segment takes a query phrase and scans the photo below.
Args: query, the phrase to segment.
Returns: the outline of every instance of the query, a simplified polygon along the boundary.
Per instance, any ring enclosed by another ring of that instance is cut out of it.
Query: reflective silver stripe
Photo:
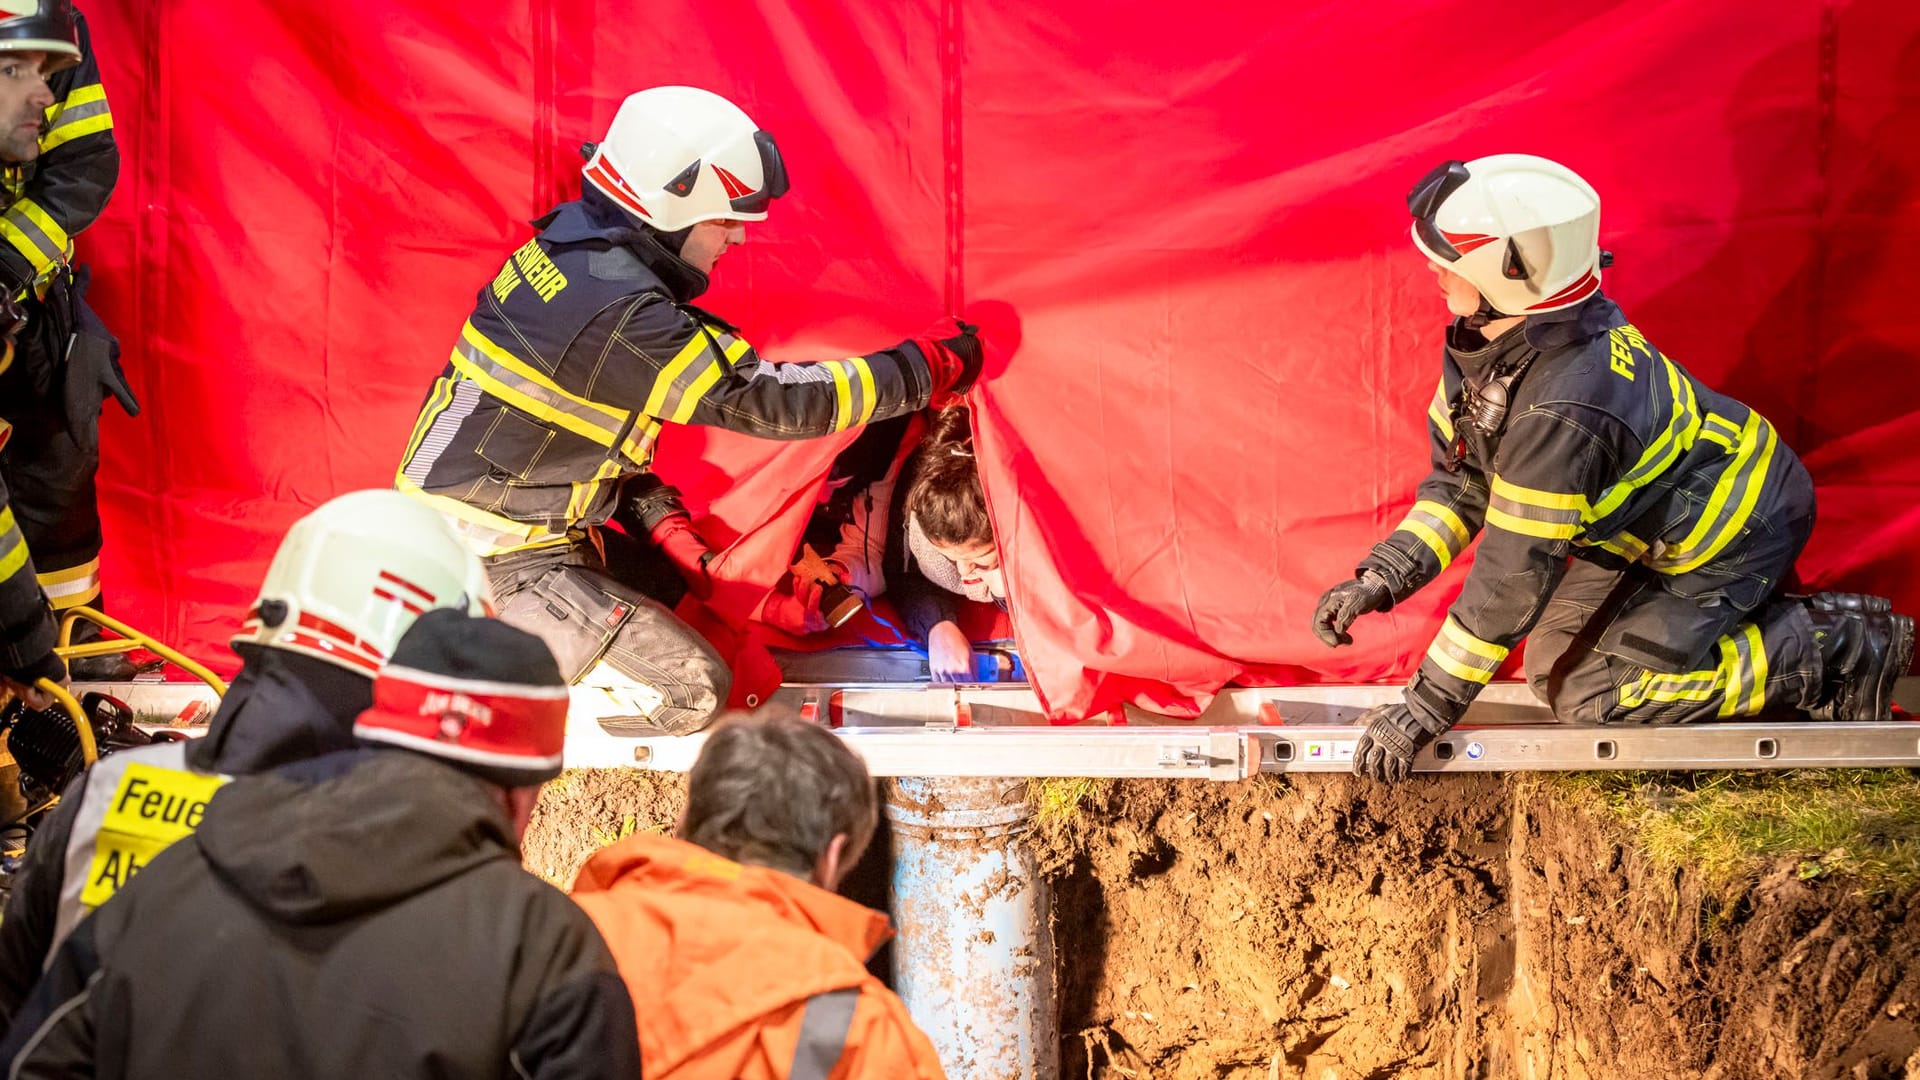
[[[110,806],[112,797],[128,767],[137,763],[185,771],[186,742],[164,742],[120,751],[97,761],[89,770],[67,845],[54,933],[42,962],[43,968],[50,963],[60,944],[91,911],[80,901],[92,861],[97,838]]]
[[[49,128],[48,135],[81,121],[109,113],[110,109],[108,100],[103,99],[66,107],[61,110],[58,120]]]
[[[788,1074],[789,1080],[826,1080],[843,1055],[860,994],[860,989],[852,988],[819,994],[807,999],[793,1061]]]
[[[462,379],[454,382],[449,403],[432,421],[419,446],[403,472],[408,479],[424,488],[428,481],[428,476],[440,456],[455,437],[460,427],[472,413],[482,396],[481,388],[474,382]]]

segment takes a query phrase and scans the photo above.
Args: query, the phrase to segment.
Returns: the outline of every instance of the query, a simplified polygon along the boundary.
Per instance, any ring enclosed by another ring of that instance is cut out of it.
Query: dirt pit
[[[1688,870],[1654,871],[1617,822],[1540,778],[1476,776],[1416,779],[1394,791],[1339,775],[1234,783],[1127,781],[1089,785],[1049,813],[1042,840],[1054,909],[1063,1077],[1274,1080],[1686,1078],[1920,1078],[1920,893],[1863,896],[1842,875],[1805,880],[1793,861],[1774,866],[1732,900],[1706,895]],[[682,778],[625,770],[571,773],[544,797],[526,848],[529,868],[563,883],[591,850],[624,832],[670,827],[685,797]]]

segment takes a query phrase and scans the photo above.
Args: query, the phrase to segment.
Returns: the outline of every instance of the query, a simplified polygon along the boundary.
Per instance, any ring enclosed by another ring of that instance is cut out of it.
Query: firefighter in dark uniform
[[[1882,598],[1853,594],[1788,595],[1782,592],[1816,519],[1813,484],[1797,456],[1758,412],[1705,386],[1653,347],[1600,290],[1599,198],[1579,176],[1552,161],[1525,155],[1501,155],[1437,167],[1410,194],[1414,242],[1431,261],[1455,318],[1447,331],[1443,376],[1428,413],[1434,467],[1405,520],[1360,563],[1355,577],[1328,590],[1315,612],[1314,630],[1329,646],[1351,642],[1346,629],[1364,612],[1386,610],[1432,580],[1480,534],[1473,569],[1400,702],[1371,709],[1355,757],[1355,771],[1383,779],[1403,779],[1419,749],[1450,728],[1523,638],[1528,683],[1562,722],[1681,723],[1792,710],[1827,720],[1877,720],[1890,716],[1892,688],[1912,661],[1914,625]]]
[[[703,727],[727,701],[731,675],[712,647],[666,609],[686,588],[703,589],[706,552],[674,490],[647,471],[664,424],[709,425],[772,439],[807,439],[909,413],[965,390],[978,375],[983,353],[972,329],[950,319],[924,336],[879,352],[819,363],[773,365],[763,361],[730,324],[690,303],[707,289],[713,264],[788,188],[787,176],[773,139],[727,99],[689,87],[658,87],[629,96],[585,166],[582,196],[533,223],[541,231],[512,254],[480,295],[447,364],[428,392],[395,482],[445,513],[486,558],[502,618],[544,638],[574,686],[574,717],[596,719],[608,734],[685,733]]]
[[[98,462],[98,420],[105,393],[113,393],[130,413],[138,410],[117,368],[117,344],[84,301],[86,274],[74,266],[74,238],[102,212],[117,179],[119,161],[110,111],[84,22],[67,0],[0,0],[0,90],[7,128],[0,138],[0,206],[0,287],[28,314],[12,369],[0,377],[0,417],[14,429],[0,466],[12,496],[17,523],[34,551],[39,581],[56,611],[99,602],[101,533],[95,489]],[[125,678],[133,672],[124,656],[77,660],[74,673],[80,678]],[[97,632],[89,623],[75,635],[81,640]]]
[[[16,519],[4,477],[0,473],[0,679],[10,688],[23,693],[32,707],[42,708],[52,703],[33,686],[41,677],[64,683],[67,676],[65,664],[54,651],[57,629],[45,596],[37,580],[29,547]],[[24,322],[24,316],[9,298],[0,298],[0,373],[2,377],[15,359],[13,335]],[[10,424],[0,419],[0,453],[11,437]]]

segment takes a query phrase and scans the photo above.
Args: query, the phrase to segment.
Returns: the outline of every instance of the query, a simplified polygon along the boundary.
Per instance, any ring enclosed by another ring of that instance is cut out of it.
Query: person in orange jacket
[[[716,726],[690,773],[688,803],[674,836],[635,835],[598,852],[582,868],[572,892],[604,936],[635,1002],[643,1073],[647,1080],[937,1080],[945,1075],[929,1038],[915,1026],[902,1001],[864,967],[867,959],[893,932],[887,917],[832,892],[859,858],[877,827],[875,789],[861,759],[825,729],[793,718],[738,719]]]

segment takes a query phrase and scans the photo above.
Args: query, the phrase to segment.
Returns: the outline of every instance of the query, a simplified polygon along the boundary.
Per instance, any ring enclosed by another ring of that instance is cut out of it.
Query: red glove
[[[984,350],[978,335],[978,327],[948,316],[912,340],[927,360],[933,384],[931,403],[936,408],[954,404],[976,383],[984,365]]]

